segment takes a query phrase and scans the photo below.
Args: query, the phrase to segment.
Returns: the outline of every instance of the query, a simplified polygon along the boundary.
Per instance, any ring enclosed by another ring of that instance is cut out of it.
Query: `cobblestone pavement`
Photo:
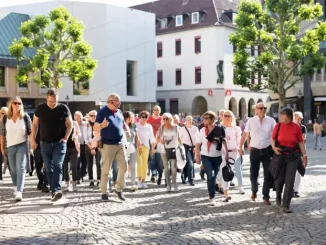
[[[273,206],[264,206],[262,202],[261,186],[257,202],[250,201],[249,168],[248,155],[244,159],[244,172],[246,195],[238,194],[237,188],[231,189],[232,200],[228,203],[222,202],[222,198],[218,196],[218,206],[208,208],[206,183],[199,180],[198,174],[195,187],[182,185],[178,193],[166,193],[164,186],[160,187],[149,183],[149,190],[141,190],[134,193],[126,191],[127,202],[121,203],[112,195],[108,203],[100,202],[100,195],[98,189],[89,187],[87,183],[80,185],[77,193],[66,193],[62,201],[55,204],[50,203],[49,196],[36,191],[36,176],[26,178],[26,186],[23,202],[13,203],[9,176],[6,175],[4,184],[0,188],[1,197],[0,202],[0,244],[163,244],[284,244],[326,244],[326,168],[325,163],[326,151],[314,151],[312,147],[312,135],[309,135],[308,144],[309,167],[302,184],[301,198],[292,200],[293,214],[285,214],[275,206],[275,193],[272,193]]]

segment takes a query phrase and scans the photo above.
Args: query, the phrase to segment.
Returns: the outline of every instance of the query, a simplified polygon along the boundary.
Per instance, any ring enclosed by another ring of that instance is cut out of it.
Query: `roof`
[[[232,12],[237,12],[237,5],[239,4],[239,0],[229,1],[231,0],[159,0],[148,3],[130,7],[131,8],[147,12],[155,13],[157,20],[163,18],[170,18],[171,21],[167,28],[161,29],[159,20],[157,21],[156,30],[156,34],[163,34],[167,33],[199,28],[210,26],[219,25],[225,25],[233,27]],[[202,12],[202,18],[199,24],[191,24],[191,16],[186,17],[189,14],[194,12]],[[178,27],[175,26],[175,22],[173,20],[176,15],[184,15],[185,17],[183,25]],[[224,11],[228,12],[230,13],[224,13]]]
[[[10,67],[15,66],[13,61],[11,61],[15,58],[11,56],[9,51],[8,48],[11,44],[15,38],[18,39],[22,36],[19,30],[22,23],[30,19],[30,17],[29,16],[25,14],[11,13],[0,12],[0,64],[4,65],[3,64],[6,60],[10,61],[10,64],[5,65]],[[30,49],[25,49],[25,55],[30,56],[34,54],[32,50]]]

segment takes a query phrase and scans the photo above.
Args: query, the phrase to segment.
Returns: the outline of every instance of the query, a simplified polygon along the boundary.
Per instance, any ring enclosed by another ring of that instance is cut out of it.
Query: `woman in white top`
[[[25,175],[24,172],[27,163],[29,165],[29,160],[28,137],[31,131],[31,120],[28,114],[24,113],[22,101],[20,97],[15,97],[10,101],[9,105],[9,109],[7,114],[7,118],[2,120],[1,127],[1,149],[2,153],[5,157],[9,159],[10,171],[11,176],[14,186],[14,193],[16,201],[22,201],[22,194],[24,186]],[[8,153],[7,157],[4,145],[5,147],[5,139],[7,143]]]
[[[145,182],[146,176],[148,169],[148,161],[150,150],[150,143],[152,151],[151,154],[152,156],[155,152],[155,139],[152,126],[146,122],[149,116],[150,115],[148,111],[140,111],[139,116],[140,120],[138,124],[136,124],[137,146],[138,149],[137,154],[137,168],[138,182],[138,186],[137,184],[138,189],[147,188],[149,188],[148,187]]]
[[[87,162],[85,152],[85,142],[84,138],[85,138],[84,134],[86,130],[87,126],[87,122],[82,120],[83,118],[83,116],[81,112],[80,111],[76,111],[74,114],[74,118],[76,122],[77,122],[80,129],[81,136],[79,137],[78,138],[80,146],[80,153],[78,158],[77,167],[78,174],[77,177],[77,184],[80,184],[82,179],[85,177],[87,170],[86,172],[87,166]]]
[[[164,113],[162,117],[163,124],[157,132],[157,142],[160,142],[163,146],[161,150],[161,156],[163,163],[164,167],[164,171],[167,185],[167,191],[170,192],[171,190],[171,178],[170,173],[172,173],[172,183],[174,187],[174,191],[178,191],[178,187],[176,182],[177,172],[177,164],[176,157],[172,156],[175,151],[180,143],[181,145],[181,140],[179,136],[179,126],[174,124],[172,115],[169,113]],[[169,158],[167,151],[172,153]],[[170,161],[170,166],[168,165]]]
[[[209,194],[209,205],[215,206],[215,189],[216,177],[219,171],[222,160],[222,153],[220,149],[221,147],[221,141],[227,151],[226,144],[224,140],[224,128],[220,126],[215,126],[215,121],[217,117],[215,113],[211,111],[208,111],[203,114],[204,123],[204,127],[200,129],[198,136],[196,140],[196,149],[195,147],[196,155],[196,160],[197,164],[203,163],[205,171],[207,175],[207,186]],[[210,142],[207,138],[213,132],[215,141]],[[228,158],[228,150],[225,157]]]
[[[225,128],[225,140],[227,145],[229,156],[229,157],[233,159],[235,164],[236,164],[237,161],[241,165],[239,150],[239,146],[241,138],[241,131],[240,127],[236,126],[236,123],[235,118],[233,112],[229,110],[225,110],[222,120],[222,124]],[[222,176],[222,184],[224,193],[225,201],[227,202],[232,199],[231,198],[228,193],[230,185],[230,182],[225,182]],[[242,178],[242,170],[240,165],[236,169],[237,176],[241,176],[241,180],[238,179],[238,183],[240,187],[240,191],[243,195]],[[226,162],[224,158],[221,165],[221,170],[225,165],[226,167]],[[223,149],[224,153],[225,155],[225,150]],[[233,162],[231,159],[230,161]]]
[[[194,155],[194,149],[196,141],[197,134],[199,133],[197,126],[193,126],[193,117],[189,115],[189,116],[186,117],[185,122],[185,126],[180,128],[179,134],[182,142],[185,148],[186,154],[186,161],[187,159],[186,165],[183,170],[182,176],[182,180],[184,184],[188,176],[188,181],[191,186],[194,186],[194,161],[193,163]]]

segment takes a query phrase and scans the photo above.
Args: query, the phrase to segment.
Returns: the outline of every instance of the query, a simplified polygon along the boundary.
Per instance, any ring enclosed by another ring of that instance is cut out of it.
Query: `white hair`
[[[293,116],[295,117],[296,116],[302,119],[303,119],[303,115],[302,112],[298,111],[294,112]]]

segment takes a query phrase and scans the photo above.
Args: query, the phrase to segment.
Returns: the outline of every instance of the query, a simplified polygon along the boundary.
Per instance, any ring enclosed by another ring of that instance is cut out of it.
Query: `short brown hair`
[[[58,90],[54,88],[52,88],[47,91],[47,96],[55,96],[59,95]]]
[[[209,111],[205,112],[202,116],[203,117],[209,117],[214,120],[216,120],[217,116],[215,112],[211,111]]]
[[[150,113],[148,111],[144,110],[140,112],[139,115],[140,118],[144,115],[148,117],[149,117]]]

